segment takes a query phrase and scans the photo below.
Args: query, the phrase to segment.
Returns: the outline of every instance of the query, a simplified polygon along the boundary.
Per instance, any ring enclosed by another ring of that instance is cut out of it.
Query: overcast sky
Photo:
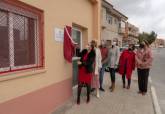
[[[135,25],[139,27],[140,29],[140,31],[144,31],[149,32],[153,30],[154,31],[158,34],[158,37],[163,38],[165,39],[165,0],[106,0],[109,1],[114,7],[115,8],[120,11],[124,14],[129,18],[129,22],[130,22]]]

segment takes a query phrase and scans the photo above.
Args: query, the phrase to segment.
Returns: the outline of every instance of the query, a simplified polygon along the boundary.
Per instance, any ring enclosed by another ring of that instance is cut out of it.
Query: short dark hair
[[[132,49],[134,52],[135,48],[135,45],[133,43],[132,45]]]
[[[150,45],[148,41],[146,40],[144,40],[144,42],[148,47]]]
[[[91,46],[92,48],[97,47],[97,42],[94,40],[91,41]]]

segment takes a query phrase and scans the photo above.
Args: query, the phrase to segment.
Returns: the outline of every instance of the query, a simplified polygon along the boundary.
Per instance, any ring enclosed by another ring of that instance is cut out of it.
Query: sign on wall
[[[55,28],[54,31],[55,36],[53,37],[55,37],[55,41],[62,42],[63,42],[64,36],[64,29],[59,28]]]

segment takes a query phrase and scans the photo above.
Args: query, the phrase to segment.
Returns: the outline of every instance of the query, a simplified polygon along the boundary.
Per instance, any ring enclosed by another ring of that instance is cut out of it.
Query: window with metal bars
[[[39,29],[39,21],[38,15],[34,15],[34,14],[30,12],[11,5],[10,4],[0,3],[0,73],[14,71],[18,70],[22,70],[31,68],[35,68],[43,66],[43,53],[41,53],[43,49],[41,49],[43,43],[42,42],[44,41],[41,41],[39,33],[40,33]]]

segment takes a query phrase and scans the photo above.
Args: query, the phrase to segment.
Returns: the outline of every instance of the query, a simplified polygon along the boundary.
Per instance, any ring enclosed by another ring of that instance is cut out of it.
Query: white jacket
[[[95,60],[95,75],[99,75],[99,69],[102,68],[102,64],[101,60],[102,60],[101,52],[99,48],[95,48],[96,57]]]

